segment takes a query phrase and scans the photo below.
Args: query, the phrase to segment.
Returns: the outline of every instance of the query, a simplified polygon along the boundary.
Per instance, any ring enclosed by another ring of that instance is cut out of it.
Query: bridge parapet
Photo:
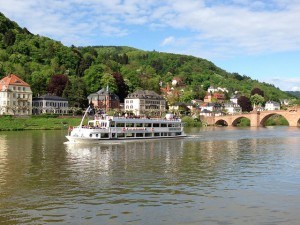
[[[290,127],[291,126],[299,126],[300,122],[300,110],[275,110],[273,111],[255,111],[248,113],[237,114],[233,115],[219,116],[213,116],[205,117],[201,120],[203,120],[209,125],[215,125],[218,123],[222,124],[226,124],[229,126],[235,126],[237,122],[238,121],[242,118],[246,118],[250,120],[250,126],[253,127],[264,126],[265,121],[273,115],[277,114],[283,116],[288,122]]]

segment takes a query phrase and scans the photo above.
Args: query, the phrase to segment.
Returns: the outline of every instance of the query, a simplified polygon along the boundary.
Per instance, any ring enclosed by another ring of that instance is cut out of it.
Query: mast
[[[79,126],[79,129],[83,128],[82,127],[83,122],[87,114],[91,108],[90,105],[89,106],[86,110],[83,116]]]

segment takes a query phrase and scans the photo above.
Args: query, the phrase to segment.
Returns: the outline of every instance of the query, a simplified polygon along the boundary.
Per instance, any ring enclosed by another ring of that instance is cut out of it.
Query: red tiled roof
[[[30,87],[30,85],[22,80],[17,76],[15,74],[12,74],[8,75],[2,79],[0,81],[0,90],[2,90],[2,87],[5,85],[7,87],[10,85],[23,86]]]

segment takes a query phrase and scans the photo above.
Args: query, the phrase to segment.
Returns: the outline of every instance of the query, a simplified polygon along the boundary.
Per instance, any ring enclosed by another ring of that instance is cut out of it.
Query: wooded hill
[[[8,73],[14,73],[31,85],[33,96],[41,95],[49,92],[69,98],[70,106],[75,105],[83,107],[87,104],[86,99],[87,95],[109,85],[110,89],[120,96],[121,100],[125,98],[127,94],[138,89],[144,89],[153,90],[160,94],[160,85],[164,86],[175,77],[179,77],[185,85],[185,90],[178,101],[188,102],[192,99],[203,99],[205,92],[209,86],[221,87],[229,89],[228,97],[235,91],[239,91],[244,95],[249,96],[253,88],[258,88],[264,91],[265,100],[276,100],[290,98],[295,98],[270,84],[258,82],[247,76],[236,73],[229,73],[207,60],[191,56],[150,51],[145,51],[129,47],[111,46],[68,47],[49,38],[33,34],[25,28],[20,27],[0,13],[0,79]]]

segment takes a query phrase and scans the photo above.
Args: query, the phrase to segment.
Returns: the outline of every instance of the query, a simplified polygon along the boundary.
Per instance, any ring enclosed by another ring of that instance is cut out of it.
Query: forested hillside
[[[186,86],[180,101],[187,101],[194,98],[200,99],[204,97],[205,91],[211,85],[227,88],[231,94],[235,91],[239,91],[246,96],[250,94],[251,90],[256,87],[264,91],[266,100],[275,100],[292,97],[290,95],[269,84],[261,83],[246,76],[235,73],[228,73],[207,60],[191,56],[140,50],[129,47],[112,47],[99,46],[85,47],[65,46],[59,42],[42,36],[32,34],[25,28],[20,28],[16,23],[11,21],[0,13],[0,78],[9,73],[13,73],[19,76],[31,85],[34,96],[44,94],[48,92],[67,97],[71,105],[84,106],[86,102],[86,96],[108,85],[122,100],[129,93],[139,89],[146,89],[160,92],[160,85],[164,86],[175,77],[179,77]]]
[[[287,93],[296,97],[300,98],[300,91],[287,91]]]

